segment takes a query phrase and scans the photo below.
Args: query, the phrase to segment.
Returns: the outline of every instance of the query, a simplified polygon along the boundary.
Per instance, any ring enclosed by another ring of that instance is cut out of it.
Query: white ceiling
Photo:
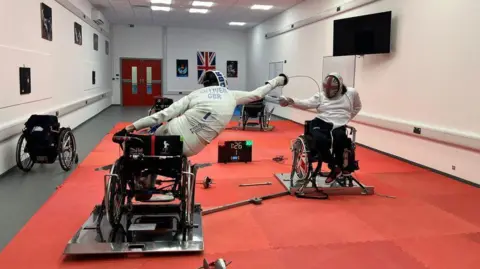
[[[150,0],[89,0],[96,8],[100,10],[109,21],[113,24],[161,25],[170,26],[193,27],[218,28],[227,28],[239,30],[252,27],[282,12],[303,1],[304,0],[202,0],[205,1],[214,1],[214,5],[207,14],[195,14],[187,12],[194,0],[172,0],[171,8],[171,12],[159,11],[152,11]],[[266,11],[262,10],[251,10],[250,7],[255,4],[268,5],[273,5],[272,9]],[[241,22],[246,22],[245,26],[229,26],[228,23],[232,21]],[[152,4],[155,5],[164,6],[160,4]],[[205,8],[203,7],[194,7],[197,8]]]

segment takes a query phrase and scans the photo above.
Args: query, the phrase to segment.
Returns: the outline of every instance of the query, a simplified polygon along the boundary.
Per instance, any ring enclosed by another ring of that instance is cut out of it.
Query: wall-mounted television
[[[333,56],[360,55],[390,53],[391,47],[391,31],[392,11],[342,19],[334,21],[333,52]]]

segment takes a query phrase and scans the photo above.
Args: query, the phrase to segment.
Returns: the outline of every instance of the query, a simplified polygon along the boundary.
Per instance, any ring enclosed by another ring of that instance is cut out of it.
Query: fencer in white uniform
[[[164,124],[155,131],[155,135],[179,135],[183,137],[183,152],[185,156],[189,157],[197,154],[201,151],[219,135],[224,130],[231,120],[235,109],[237,105],[242,105],[262,99],[272,90],[279,86],[285,86],[288,82],[288,78],[283,74],[269,81],[264,85],[252,91],[233,91],[228,89],[228,82],[220,71],[207,71],[204,77],[203,82],[204,88],[198,89],[192,92],[188,95],[175,102],[167,108],[156,113],[138,120],[118,133],[120,135],[129,132],[155,126],[162,123]]]
[[[323,90],[319,92],[307,99],[300,99],[281,96],[279,99],[281,106],[290,106],[306,109],[316,109],[318,113],[316,117],[310,122],[310,131],[316,143],[314,148],[327,159],[323,162],[328,162],[332,172],[328,178],[327,183],[332,182],[334,178],[341,172],[343,163],[343,151],[348,147],[348,143],[345,126],[360,112],[362,105],[359,94],[354,88],[346,87],[340,74],[336,73],[330,73],[325,78],[323,82]]]

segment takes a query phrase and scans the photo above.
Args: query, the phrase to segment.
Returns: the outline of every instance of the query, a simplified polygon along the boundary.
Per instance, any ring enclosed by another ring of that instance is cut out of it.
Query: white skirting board
[[[352,122],[399,133],[444,144],[480,153],[480,134],[469,134],[456,131],[439,129],[434,127],[393,120],[380,117],[375,115],[359,114]],[[286,112],[284,108],[281,108],[275,101],[267,100],[276,106],[274,115],[289,119],[300,124],[304,124],[305,119],[311,120],[316,116],[316,111],[298,109],[296,108],[285,108],[298,110],[293,116],[291,112]],[[421,134],[416,134],[412,131],[416,128],[421,128]]]
[[[319,15],[315,16],[295,22],[280,29],[265,34],[265,38],[268,39],[300,28],[314,23],[348,11],[382,0],[352,0],[342,4],[338,5],[329,9],[322,11]]]
[[[54,0],[58,3],[78,17],[78,18],[82,20],[107,38],[110,38],[109,33],[107,33],[104,29],[99,26],[89,17],[84,14],[84,13],[68,0]]]
[[[63,105],[52,109],[48,111],[38,112],[38,114],[51,115],[57,115],[59,118],[84,107],[99,101],[103,99],[111,99],[112,92],[113,91],[109,90],[89,96],[68,104]],[[4,141],[10,138],[19,134],[24,127],[25,122],[28,120],[29,116],[25,116],[25,118],[20,119],[6,125],[0,127],[0,142]]]

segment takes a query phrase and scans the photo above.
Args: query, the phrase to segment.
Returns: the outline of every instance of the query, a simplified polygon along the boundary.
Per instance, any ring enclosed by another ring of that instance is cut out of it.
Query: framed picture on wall
[[[234,78],[238,77],[238,61],[227,61],[227,77],[234,77]]]
[[[21,67],[19,68],[20,86],[20,94],[22,95],[31,93],[31,77],[30,68],[26,67]]]
[[[53,40],[52,27],[52,10],[50,7],[43,3],[41,3],[41,30],[42,38],[51,41]]]
[[[75,44],[80,45],[82,45],[82,26],[79,24],[75,22],[74,25],[74,40]]]
[[[105,41],[105,51],[106,55],[109,55],[109,43],[106,39]]]
[[[176,69],[177,77],[188,77],[188,60],[182,59],[177,59],[176,64]]]
[[[93,34],[93,46],[95,51],[98,51],[98,36],[97,34]]]

